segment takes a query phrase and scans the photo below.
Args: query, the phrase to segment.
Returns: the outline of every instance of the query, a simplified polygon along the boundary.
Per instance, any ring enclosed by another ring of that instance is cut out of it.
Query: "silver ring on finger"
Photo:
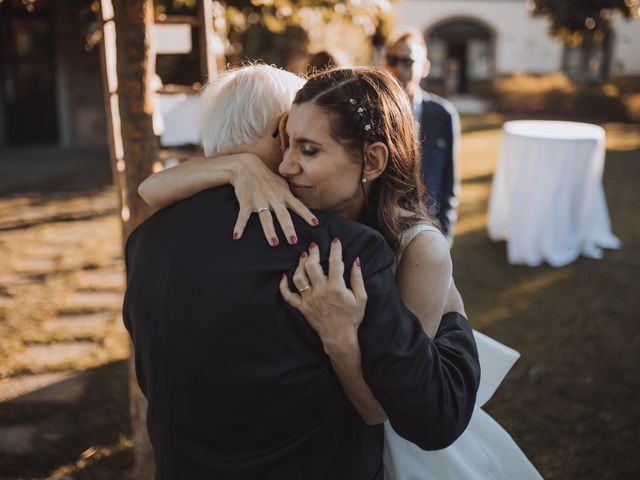
[[[308,284],[307,285],[300,289],[298,289],[299,294],[302,294],[307,291],[311,289],[311,285],[309,284]]]
[[[257,212],[258,215],[263,212],[265,211],[269,211],[271,210],[267,207],[262,207],[258,209]]]

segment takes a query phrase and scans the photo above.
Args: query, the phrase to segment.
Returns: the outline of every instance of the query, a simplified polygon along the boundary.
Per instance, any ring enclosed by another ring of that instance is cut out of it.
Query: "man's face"
[[[388,47],[385,59],[385,66],[387,70],[391,72],[402,85],[405,90],[408,90],[418,86],[421,80],[429,74],[429,63],[426,57],[426,53],[420,45],[414,42],[408,41],[402,41]]]

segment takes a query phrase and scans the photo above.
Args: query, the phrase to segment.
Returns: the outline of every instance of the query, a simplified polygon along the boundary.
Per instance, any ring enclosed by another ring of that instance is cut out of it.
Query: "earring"
[[[367,183],[368,179],[367,181],[366,175],[365,177],[364,174],[361,180],[362,183]]]

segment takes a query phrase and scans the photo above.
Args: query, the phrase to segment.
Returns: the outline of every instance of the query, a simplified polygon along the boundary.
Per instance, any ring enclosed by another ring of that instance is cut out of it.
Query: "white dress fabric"
[[[501,148],[492,184],[487,227],[490,238],[494,240],[507,240],[508,263],[536,266],[545,261],[557,268],[571,263],[581,255],[597,259],[603,256],[602,248],[615,249],[620,247],[620,241],[612,232],[602,180],[605,161],[605,130],[600,126],[575,122],[543,121],[511,121],[504,124]]]
[[[520,356],[518,352],[474,330],[474,336],[477,344],[481,369],[481,379],[474,411],[468,427],[458,439],[448,448],[437,451],[425,451],[396,434],[389,422],[385,423],[385,442],[383,455],[385,480],[538,480],[543,479],[509,434],[481,408],[491,397],[515,362]],[[417,234],[423,231],[439,231],[434,227],[425,224],[421,224],[406,231],[403,235],[396,263],[396,269],[405,248]]]

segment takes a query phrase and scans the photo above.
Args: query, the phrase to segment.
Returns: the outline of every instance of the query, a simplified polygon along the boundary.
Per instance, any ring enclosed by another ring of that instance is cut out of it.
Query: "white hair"
[[[201,92],[200,99],[199,126],[204,152],[207,156],[219,154],[231,148],[251,144],[277,128],[277,122],[280,115],[290,110],[295,95],[304,83],[303,79],[289,72],[265,64],[255,64],[227,71],[212,79]]]

